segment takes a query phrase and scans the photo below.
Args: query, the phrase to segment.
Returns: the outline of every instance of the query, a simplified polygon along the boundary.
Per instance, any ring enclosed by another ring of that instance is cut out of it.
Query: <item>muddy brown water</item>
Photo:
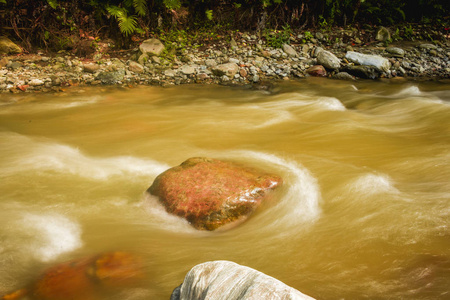
[[[312,78],[308,80],[284,82],[276,85],[273,92],[216,86],[145,87],[126,90],[111,88],[79,89],[63,94],[0,95],[0,295],[24,286],[45,269],[61,262],[102,252],[120,250],[130,251],[144,257],[147,278],[137,286],[122,290],[109,299],[169,299],[172,290],[181,283],[187,271],[196,264],[213,260],[228,260],[260,270],[317,299],[449,299],[450,293],[450,86],[436,83],[344,82]],[[159,173],[193,156],[205,156],[236,161],[279,174],[284,180],[284,186],[245,222],[227,231],[203,232],[195,230],[183,220],[167,214],[154,198],[144,193]]]

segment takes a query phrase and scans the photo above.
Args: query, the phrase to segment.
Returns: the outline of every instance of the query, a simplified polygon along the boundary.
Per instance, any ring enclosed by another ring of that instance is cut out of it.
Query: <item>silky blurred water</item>
[[[450,86],[438,83],[348,82],[312,79],[280,83],[270,92],[235,87],[211,86],[144,87],[135,89],[95,88],[71,90],[64,94],[0,95],[0,295],[25,286],[43,270],[60,262],[111,250],[127,250],[144,257],[148,277],[140,286],[121,291],[117,299],[169,299],[172,290],[181,283],[187,271],[195,265],[209,260],[230,260],[262,271],[317,299],[449,299],[450,292]],[[166,213],[157,200],[144,193],[158,174],[193,156],[204,156],[241,162],[283,176],[284,184],[275,194],[274,201],[264,204],[244,223],[228,231],[210,232],[196,231],[185,221]]]

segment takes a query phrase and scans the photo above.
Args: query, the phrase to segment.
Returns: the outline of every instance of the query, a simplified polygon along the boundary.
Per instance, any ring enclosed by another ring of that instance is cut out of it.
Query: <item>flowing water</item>
[[[436,83],[343,82],[312,78],[307,80],[280,83],[272,92],[217,86],[142,87],[128,90],[95,88],[77,90],[64,94],[0,95],[0,295],[24,286],[49,266],[78,257],[115,250],[131,251],[144,257],[147,279],[138,286],[120,292],[116,299],[169,299],[172,290],[181,283],[187,271],[196,264],[213,260],[230,260],[262,271],[317,299],[450,299],[450,86]],[[145,191],[159,173],[193,156],[204,156],[241,162],[278,174],[284,178],[284,186],[275,192],[277,201],[263,205],[244,223],[228,231],[210,232],[197,231],[184,221],[169,214]]]

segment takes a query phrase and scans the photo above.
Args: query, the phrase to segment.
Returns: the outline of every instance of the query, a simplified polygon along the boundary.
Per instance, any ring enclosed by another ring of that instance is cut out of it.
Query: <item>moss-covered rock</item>
[[[8,38],[3,36],[0,36],[0,54],[17,54],[22,53],[22,49]]]

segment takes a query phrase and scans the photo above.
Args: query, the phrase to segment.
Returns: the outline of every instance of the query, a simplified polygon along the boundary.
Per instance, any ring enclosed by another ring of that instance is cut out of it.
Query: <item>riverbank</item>
[[[377,32],[362,35],[354,30],[346,30],[329,36],[320,32],[304,34],[291,34],[289,41],[283,44],[281,48],[276,48],[266,39],[250,33],[237,33],[230,37],[206,44],[194,43],[176,51],[172,44],[166,45],[156,52],[146,52],[145,42],[131,50],[113,51],[109,42],[97,42],[96,52],[89,55],[77,56],[74,52],[64,51],[54,54],[39,51],[33,54],[3,55],[0,59],[0,92],[10,92],[14,93],[42,91],[43,92],[60,91],[69,86],[96,86],[103,85],[126,86],[145,85],[210,84],[252,85],[270,81],[294,79],[309,76],[322,76],[334,79],[352,80],[365,79],[405,79],[448,80],[450,76],[450,40],[447,38],[442,41],[398,41],[390,44]],[[274,39],[279,37],[274,33]]]

